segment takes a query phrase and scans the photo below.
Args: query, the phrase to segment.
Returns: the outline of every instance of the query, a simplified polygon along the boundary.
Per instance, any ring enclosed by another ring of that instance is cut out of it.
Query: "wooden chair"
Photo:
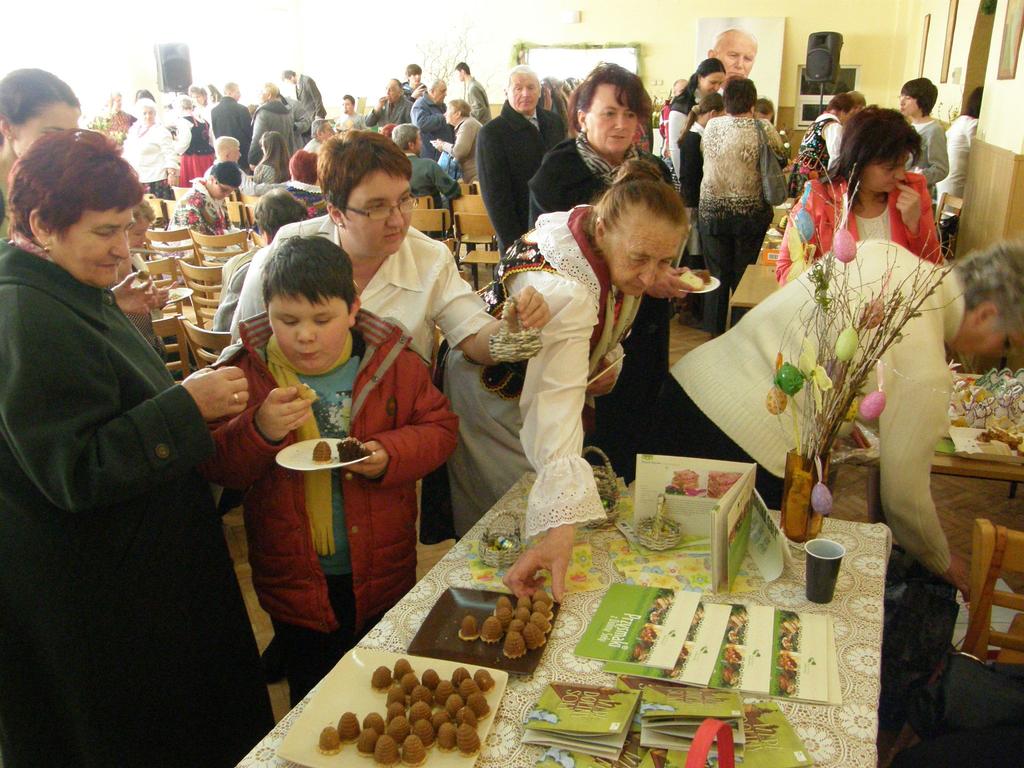
[[[497,250],[495,230],[486,213],[468,213],[456,211],[454,215],[455,225],[456,252],[460,263],[471,267],[474,287],[479,288],[479,277],[478,268],[480,264],[493,265],[498,263],[500,255]],[[478,246],[461,257],[463,244]]]
[[[463,213],[480,214],[488,214],[481,195],[474,195],[470,194],[461,196],[452,200],[452,208],[453,214]]]
[[[166,366],[169,372],[176,378],[184,378],[191,374],[191,369],[187,347],[183,342],[183,333],[180,323],[183,319],[180,315],[172,315],[152,322],[156,336],[163,339],[166,357]]]
[[[991,606],[1001,606],[1019,612],[1024,611],[1024,595],[994,589],[991,604],[979,606],[976,597],[980,595],[991,564],[996,543],[997,527],[988,519],[979,518],[974,521],[972,544],[970,586],[972,599],[970,609],[983,611],[982,630],[977,642],[971,648],[964,646],[963,651],[983,660],[987,658],[989,645],[1000,647],[996,661],[1015,664],[1024,663],[1024,614],[1018,612],[1006,633],[991,628]],[[1000,571],[1024,574],[1024,531],[1006,529],[1007,541]]]
[[[246,205],[251,205],[254,207],[260,200],[260,196],[256,195],[250,195],[239,193],[239,197],[241,202]]]
[[[154,224],[159,225],[161,224],[166,225],[167,221],[166,214],[166,210],[164,206],[164,201],[151,194],[145,194],[144,201],[149,205],[154,217]]]
[[[451,221],[449,211],[443,208],[414,208],[412,212],[411,226],[416,229],[432,237],[443,237],[449,233],[451,228]]]
[[[173,192],[175,201],[179,201],[191,193],[193,187],[172,187]]]
[[[239,229],[251,229],[253,226],[253,222],[250,218],[249,208],[240,201],[228,200],[225,203],[229,219],[234,226]]]
[[[178,267],[179,260],[171,256],[146,259],[145,267],[151,277],[155,288],[169,290],[179,285],[180,273]],[[176,314],[182,314],[185,299],[173,302]]]
[[[942,220],[952,217],[959,219],[963,205],[963,198],[951,195],[943,192],[939,197],[935,212],[935,223],[942,239]],[[957,235],[954,231],[943,244],[944,254],[948,261],[955,258],[957,241]]]
[[[205,235],[193,230],[189,230],[200,265],[207,266],[221,266],[231,257],[249,249],[249,230],[243,230],[222,235]]]
[[[206,328],[211,323],[219,304],[222,285],[222,265],[212,266],[198,266],[182,261],[179,267],[186,284],[193,292],[190,298],[196,319],[196,324],[201,328]]]
[[[180,258],[196,258],[194,245],[188,229],[180,228],[167,230],[148,230],[146,236],[148,244],[147,248],[152,251]]]
[[[413,197],[414,205],[414,209],[434,209],[434,201],[432,196],[428,195],[421,196]]]
[[[184,318],[179,318],[185,341],[188,349],[196,363],[196,368],[200,369],[210,366],[216,361],[223,350],[231,344],[231,332],[217,332],[199,327]]]

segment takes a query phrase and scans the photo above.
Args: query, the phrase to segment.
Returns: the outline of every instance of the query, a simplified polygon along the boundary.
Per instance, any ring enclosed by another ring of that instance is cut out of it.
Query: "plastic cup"
[[[827,539],[817,538],[807,542],[804,546],[806,553],[806,597],[809,601],[817,603],[829,603],[833,598],[841,561],[845,553],[845,548],[837,542]]]

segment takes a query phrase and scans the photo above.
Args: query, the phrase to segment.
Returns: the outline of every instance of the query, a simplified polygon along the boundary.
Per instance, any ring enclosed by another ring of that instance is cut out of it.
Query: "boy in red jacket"
[[[401,327],[359,309],[349,258],[342,249],[321,236],[286,240],[265,267],[263,290],[268,312],[241,325],[241,348],[220,362],[241,368],[249,383],[247,410],[229,421],[212,426],[217,455],[204,467],[208,479],[230,488],[245,490],[244,513],[254,585],[262,607],[270,614],[285,660],[293,705],[300,701],[373,624],[414,585],[416,560],[416,481],[445,462],[457,443],[457,419],[444,396],[432,385],[427,367],[408,347],[409,337]],[[275,464],[276,453],[300,440],[354,436],[363,442],[370,458],[337,470],[292,471]],[[310,386],[318,397],[312,404],[298,393]]]

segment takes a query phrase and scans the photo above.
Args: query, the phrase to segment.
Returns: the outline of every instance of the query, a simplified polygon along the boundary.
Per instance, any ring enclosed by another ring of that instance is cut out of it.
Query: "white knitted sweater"
[[[944,342],[954,338],[965,312],[961,285],[951,272],[922,306],[921,315],[907,323],[901,339],[882,357],[887,405],[879,420],[881,447],[881,490],[883,507],[896,541],[933,572],[940,574],[949,568],[949,548],[935,511],[930,490],[930,466],[936,443],[949,432],[947,413],[952,380],[945,356]],[[797,362],[804,328],[814,292],[805,273],[754,308],[729,332],[685,355],[670,372],[700,409],[761,465],[777,476],[783,477],[786,453],[793,448],[791,413],[770,416],[764,402],[772,384],[776,354],[781,350],[786,360]],[[912,270],[933,268],[909,252],[888,242],[862,242],[857,260],[846,268],[859,270],[857,278],[865,293],[877,292],[888,266],[893,267],[889,286],[897,286]],[[877,385],[873,374],[867,385],[869,391]]]

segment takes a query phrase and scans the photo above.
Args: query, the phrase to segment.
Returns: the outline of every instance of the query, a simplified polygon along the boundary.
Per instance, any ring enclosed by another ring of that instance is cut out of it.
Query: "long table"
[[[803,585],[803,560],[797,556],[776,582],[764,583],[756,574],[751,577],[752,592],[705,596],[709,601],[757,603],[808,612],[826,612],[833,616],[843,703],[836,707],[780,701],[780,705],[808,748],[818,767],[873,768],[876,764],[877,705],[879,696],[884,579],[891,539],[888,527],[827,519],[822,533],[847,547],[833,602],[823,606],[805,601]],[[484,768],[524,768],[534,765],[543,749],[521,744],[523,717],[550,681],[572,681],[609,685],[615,678],[603,672],[599,662],[577,657],[573,651],[604,592],[569,593],[564,600],[538,670],[530,677],[510,679],[492,729],[475,764]],[[382,620],[361,642],[361,646],[403,653],[433,605],[449,586],[475,587],[467,562],[469,543],[478,539],[486,527],[501,516],[523,516],[533,475],[523,476],[485,516]],[[309,697],[294,708],[239,764],[240,768],[290,768],[293,764],[276,757],[276,748],[308,701]],[[608,554],[608,544],[622,535],[611,526],[585,533],[593,547],[593,566],[604,584],[621,581]]]

